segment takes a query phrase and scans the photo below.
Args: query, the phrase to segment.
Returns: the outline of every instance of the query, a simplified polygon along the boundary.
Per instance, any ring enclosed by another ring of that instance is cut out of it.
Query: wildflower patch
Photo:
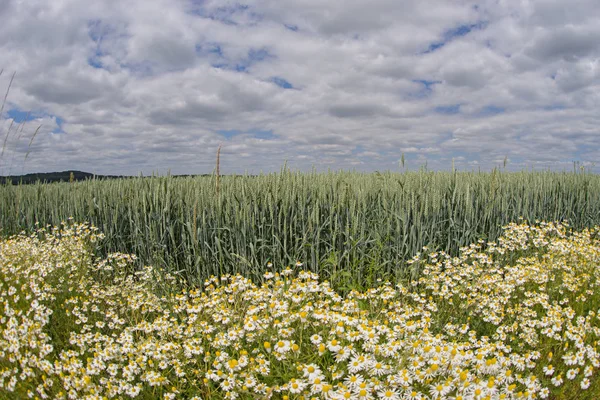
[[[385,282],[364,292],[353,291],[343,297],[314,273],[289,269],[267,273],[259,284],[239,276],[211,277],[202,288],[179,290],[174,277],[148,267],[135,272],[132,255],[113,254],[103,260],[94,257],[94,247],[103,236],[92,227],[80,223],[39,230],[31,236],[20,235],[0,241],[0,398],[102,399],[123,398],[158,399],[473,399],[595,399],[600,395],[598,342],[600,334],[600,245],[598,229],[571,232],[566,224],[542,223],[536,225],[510,224],[496,243],[479,242],[463,249],[458,257],[427,251],[411,260],[421,271],[420,279],[409,282]]]

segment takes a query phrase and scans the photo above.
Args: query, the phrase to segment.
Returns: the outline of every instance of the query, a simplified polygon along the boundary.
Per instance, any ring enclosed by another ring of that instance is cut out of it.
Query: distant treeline
[[[0,183],[3,184],[11,183],[15,185],[20,184],[33,184],[38,182],[47,183],[63,182],[78,181],[82,181],[90,179],[103,180],[125,178],[130,178],[133,176],[117,175],[100,175],[86,172],[71,170],[66,171],[43,173],[34,173],[22,175],[4,176],[0,176]],[[208,174],[201,175],[176,175],[181,177],[196,176],[208,176]]]
[[[124,176],[102,175],[96,175],[91,173],[79,171],[69,170],[69,171],[42,173],[34,173],[22,175],[2,176],[0,178],[0,182],[4,184],[8,183],[17,184],[32,184],[38,182],[49,183],[58,182],[81,181],[89,179],[108,179],[121,178]]]

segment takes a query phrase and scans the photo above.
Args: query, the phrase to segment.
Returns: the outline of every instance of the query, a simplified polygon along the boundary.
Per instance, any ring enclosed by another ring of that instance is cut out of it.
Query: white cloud
[[[132,174],[143,172],[206,173],[212,171],[216,149],[221,143],[223,172],[278,171],[286,159],[292,168],[331,167],[369,170],[395,168],[402,152],[407,154],[407,166],[416,168],[426,160],[430,168],[450,168],[453,157],[458,168],[493,167],[507,155],[514,169],[531,166],[561,169],[575,159],[591,165],[599,153],[600,47],[597,40],[600,23],[592,0],[567,4],[563,1],[506,2],[486,1],[431,1],[285,0],[216,1],[176,0],[86,2],[81,0],[8,2],[0,10],[0,70],[0,94],[4,94],[13,71],[17,71],[0,126],[0,140],[7,138],[0,174],[9,173],[9,159],[13,161],[12,173],[77,169],[99,173]],[[21,135],[13,132],[17,123],[29,109],[34,113]],[[27,146],[38,125],[42,125],[31,147]],[[19,164],[28,151],[28,162]]]

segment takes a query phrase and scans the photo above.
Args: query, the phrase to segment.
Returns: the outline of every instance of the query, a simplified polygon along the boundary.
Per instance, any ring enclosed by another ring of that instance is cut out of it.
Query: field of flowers
[[[301,263],[283,269],[273,265],[260,282],[227,275],[207,280],[203,288],[185,287],[184,281],[149,267],[137,271],[134,255],[112,254],[105,258],[95,257],[95,249],[103,235],[90,225],[70,223],[0,240],[0,399],[44,398],[57,399],[395,399],[596,399],[600,397],[598,341],[600,337],[600,228],[576,232],[559,223],[510,224],[496,242],[480,241],[462,249],[457,257],[425,250],[412,260],[422,272],[418,280],[379,283],[365,292],[354,291],[342,296],[314,273],[303,270]]]

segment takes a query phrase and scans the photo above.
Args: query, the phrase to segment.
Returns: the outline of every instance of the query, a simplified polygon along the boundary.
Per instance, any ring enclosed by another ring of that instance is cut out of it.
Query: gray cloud
[[[22,133],[9,132],[0,174],[77,168],[99,173],[134,174],[141,172],[205,173],[212,171],[216,149],[221,144],[223,172],[278,171],[286,159],[292,168],[358,168],[366,171],[398,168],[398,160],[403,152],[411,169],[427,161],[429,168],[450,168],[453,157],[458,168],[492,168],[507,155],[514,170],[530,166],[561,169],[576,159],[590,166],[598,154],[600,87],[600,19],[594,12],[595,0],[568,3],[558,0],[540,0],[532,3],[484,1],[411,1],[375,0],[367,4],[358,0],[224,0],[128,1],[36,0],[25,2],[8,1],[1,9],[0,41],[0,93],[4,93],[13,70],[17,72],[0,125],[0,140],[4,140],[13,117],[18,123],[30,109],[35,117],[26,123]],[[31,147],[28,143],[39,124],[41,128]]]
[[[526,52],[538,60],[545,61],[552,61],[562,59],[569,61],[575,61],[582,57],[590,55],[597,55],[600,48],[600,42],[598,39],[600,36],[600,29],[596,27],[580,27],[567,26],[557,29],[549,30],[540,35]]]
[[[555,78],[557,84],[560,89],[566,92],[572,92],[584,88],[592,87],[600,83],[600,63],[598,59],[594,61],[586,61],[575,64],[566,65],[558,70]]]
[[[342,104],[334,105],[329,108],[329,113],[333,116],[341,118],[361,118],[374,116],[386,112],[385,106],[383,106],[371,103],[359,103],[357,104]]]
[[[70,104],[79,104],[87,102],[102,95],[103,86],[87,80],[79,80],[75,78],[60,80],[42,77],[32,83],[23,85],[27,93],[42,102],[47,103]]]

